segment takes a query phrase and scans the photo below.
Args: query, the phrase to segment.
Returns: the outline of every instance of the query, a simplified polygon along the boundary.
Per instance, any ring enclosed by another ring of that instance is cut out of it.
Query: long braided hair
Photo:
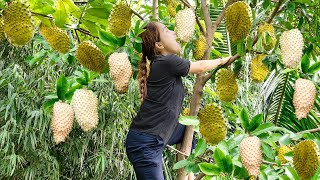
[[[142,38],[142,58],[139,64],[139,75],[138,75],[140,94],[140,98],[141,102],[143,101],[147,93],[147,85],[146,87],[147,81],[147,66],[146,68],[147,58],[151,61],[151,65],[154,58],[157,53],[155,46],[155,43],[160,41],[160,34],[155,22],[151,22],[146,25],[145,30],[144,32],[140,34],[141,40]]]

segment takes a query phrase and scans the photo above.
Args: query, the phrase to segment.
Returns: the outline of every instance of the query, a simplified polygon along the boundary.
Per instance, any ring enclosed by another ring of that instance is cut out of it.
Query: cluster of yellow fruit
[[[226,10],[225,13],[226,26],[232,40],[232,41],[236,42],[241,40],[247,37],[249,33],[250,29],[252,25],[251,9],[249,5],[246,2],[242,1],[238,1],[229,6]]]
[[[166,5],[167,3],[168,11],[168,12],[171,17],[175,17],[176,15],[176,9],[179,4],[180,3],[176,0],[167,0]]]
[[[272,25],[267,23],[263,23],[265,24],[259,26],[258,31],[259,36],[262,38],[262,44],[265,50],[268,51],[272,50],[273,49],[275,45],[277,40],[275,35],[275,31]],[[270,38],[268,42],[267,36],[268,34]]]
[[[195,40],[194,45],[195,43],[194,57],[196,60],[200,60],[204,55],[205,51],[207,47],[207,42],[204,36],[203,35],[199,35],[199,39]]]
[[[262,54],[260,54],[256,56],[252,59],[251,66],[251,75],[252,81],[259,83],[264,81],[266,78],[269,72],[269,70],[268,66],[263,63],[262,61],[266,55]]]
[[[113,8],[109,18],[109,28],[110,32],[116,36],[120,37],[125,36],[128,32],[131,26],[131,19],[133,12],[131,8],[123,1],[120,1],[120,3],[116,4]]]
[[[231,70],[224,68],[222,68],[217,71],[215,79],[216,87],[216,91],[219,99],[223,101],[230,102],[236,99],[238,92],[238,85],[236,80],[236,76],[234,74]]]
[[[75,117],[82,130],[86,132],[96,128],[98,121],[98,99],[96,95],[90,90],[84,89],[79,89],[74,92],[72,99],[71,105],[63,102],[56,102],[53,107],[52,114],[52,119],[51,126],[56,144],[58,144],[65,141],[72,129],[74,117]]]
[[[212,145],[216,145],[217,144],[225,138],[227,133],[227,123],[223,115],[223,113],[220,107],[216,104],[208,104],[203,109],[199,111],[198,116],[200,120],[200,122],[199,129],[201,134],[208,144]]]
[[[31,12],[26,3],[19,0],[15,0],[11,2],[10,2],[7,8],[4,9],[2,13],[2,20],[0,20],[0,40],[4,40],[4,36],[9,42],[9,43],[17,47],[25,45],[28,42],[33,38],[35,31],[35,27],[34,22],[31,16]]]
[[[66,32],[60,28],[59,28],[53,24],[51,24],[51,27],[45,25],[41,23],[39,27],[40,34],[47,40],[51,47],[57,51],[62,53],[66,53],[69,51],[70,45],[70,39]]]

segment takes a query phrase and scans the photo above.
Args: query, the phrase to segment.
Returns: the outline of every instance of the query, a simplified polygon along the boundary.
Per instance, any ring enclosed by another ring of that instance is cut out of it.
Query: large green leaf
[[[242,127],[246,130],[248,129],[250,121],[248,113],[246,110],[246,109],[243,108],[240,113],[240,120]]]
[[[63,74],[62,73],[57,81],[56,85],[57,95],[60,100],[65,100],[65,95],[68,89],[68,84],[67,80]]]
[[[204,138],[202,138],[198,140],[195,151],[194,156],[196,157],[203,154],[205,151],[207,147],[207,145],[203,139]]]
[[[209,175],[219,175],[221,172],[220,168],[217,166],[210,163],[204,162],[200,163],[198,165],[200,169],[204,174]]]
[[[54,12],[53,16],[55,20],[55,24],[59,27],[64,27],[64,25],[67,21],[68,17],[65,7],[63,0],[57,0],[55,8],[55,14]]]

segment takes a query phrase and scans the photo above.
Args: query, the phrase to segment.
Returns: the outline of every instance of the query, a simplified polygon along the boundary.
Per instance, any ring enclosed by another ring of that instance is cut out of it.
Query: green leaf
[[[308,73],[308,71],[310,64],[309,56],[306,54],[304,54],[303,58],[302,56],[301,64],[302,72],[306,74]]]
[[[100,35],[98,35],[102,43],[106,44],[107,45],[114,46],[118,43],[117,38],[115,38],[112,34],[101,29],[100,29],[98,33]]]
[[[212,49],[211,52],[217,56],[220,57],[222,57],[222,55],[218,50],[214,49]]]
[[[174,170],[182,168],[190,164],[191,162],[186,159],[184,160],[182,160],[174,164],[173,168]]]
[[[242,40],[241,42],[237,43],[237,53],[241,56],[245,55],[245,45]]]
[[[84,85],[88,85],[88,83],[85,79],[81,78],[76,78],[76,80],[79,84]]]
[[[224,170],[226,170],[224,165],[225,163],[224,164],[225,158],[225,153],[224,155],[223,151],[218,148],[216,148],[214,152],[214,159],[218,167],[224,172],[226,171]]]
[[[290,135],[288,134],[284,134],[279,140],[280,146],[282,146],[290,144],[291,140],[290,139]]]
[[[240,113],[240,120],[242,127],[246,130],[248,129],[249,125],[249,119],[248,112],[243,108]]]
[[[319,71],[320,69],[320,62],[317,62],[313,64],[308,70],[309,73],[312,74],[313,74]]]
[[[72,14],[75,17],[79,19],[81,15],[81,11],[79,7],[75,5],[73,1],[71,0],[63,0],[65,8],[67,12]]]
[[[259,126],[259,127],[252,132],[250,133],[253,135],[257,136],[263,133],[270,131],[275,128],[274,125],[275,124],[270,123],[266,123]]]
[[[142,53],[142,45],[143,44],[139,43],[134,42],[133,45],[137,52]]]
[[[43,106],[46,110],[47,109],[51,108],[54,104],[56,102],[60,100],[58,98],[54,98],[54,99],[47,100],[44,104]]]
[[[53,16],[55,20],[55,24],[59,27],[63,27],[64,25],[67,21],[68,16],[66,11],[65,6],[63,2],[63,0],[57,0],[56,7],[55,7],[56,9],[55,14],[54,12]]]
[[[226,172],[230,174],[232,173],[234,168],[233,167],[233,162],[230,155],[226,155],[226,162],[225,166],[226,168]]]
[[[59,99],[64,100],[65,100],[65,95],[68,89],[68,84],[67,80],[63,74],[62,73],[57,81],[56,85],[57,95]]]
[[[178,118],[180,124],[187,125],[198,125],[199,123],[199,121],[196,116],[180,116],[179,119]]]
[[[207,145],[203,139],[202,137],[201,139],[199,139],[196,146],[194,156],[195,154],[195,158],[196,157],[203,154],[205,151],[207,147]]]
[[[82,24],[88,29],[91,34],[95,36],[99,36],[99,30],[100,28],[96,25],[97,24],[93,22],[88,20],[82,20]]]
[[[220,168],[215,165],[205,162],[201,162],[203,163],[199,163],[198,165],[200,169],[204,174],[209,175],[219,175],[221,172]]]
[[[268,8],[270,4],[270,0],[264,0],[263,3],[263,8],[266,9]]]
[[[247,48],[249,52],[252,48],[253,42],[253,41],[251,36],[250,35],[247,39]]]
[[[95,16],[101,18],[107,19],[110,13],[110,10],[109,12],[104,8],[90,8],[86,10],[87,13],[93,16]]]
[[[43,49],[42,50],[38,52],[32,57],[26,58],[26,60],[28,63],[31,68],[34,64],[43,59],[43,58],[47,53],[47,51]]]
[[[248,129],[250,132],[255,130],[262,122],[263,118],[263,115],[261,114],[257,114],[259,115],[254,116],[251,121]]]
[[[286,166],[285,173],[290,179],[299,180],[300,179],[297,173],[294,168],[293,168],[290,166]]]
[[[272,148],[267,144],[263,142],[262,142],[261,146],[262,144],[262,150],[265,155],[270,159],[274,159],[273,152]]]

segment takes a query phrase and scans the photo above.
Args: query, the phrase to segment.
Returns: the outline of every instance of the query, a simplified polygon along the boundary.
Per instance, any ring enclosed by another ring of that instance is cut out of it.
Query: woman
[[[176,40],[176,36],[175,32],[170,30],[164,25],[158,22],[149,22],[145,28],[145,31],[141,34],[142,42],[142,59],[139,66],[139,83],[142,103],[139,111],[131,124],[126,141],[126,152],[131,163],[132,163],[138,180],[163,180],[162,163],[162,154],[164,147],[168,144],[174,144],[182,142],[185,126],[178,123],[178,118],[181,108],[184,96],[184,91],[181,76],[185,76],[189,73],[197,74],[208,71],[218,66],[227,63],[230,57],[214,60],[205,60],[192,62],[182,59],[176,55],[181,51],[181,46]],[[149,76],[147,77],[146,61],[147,57],[151,62]]]

